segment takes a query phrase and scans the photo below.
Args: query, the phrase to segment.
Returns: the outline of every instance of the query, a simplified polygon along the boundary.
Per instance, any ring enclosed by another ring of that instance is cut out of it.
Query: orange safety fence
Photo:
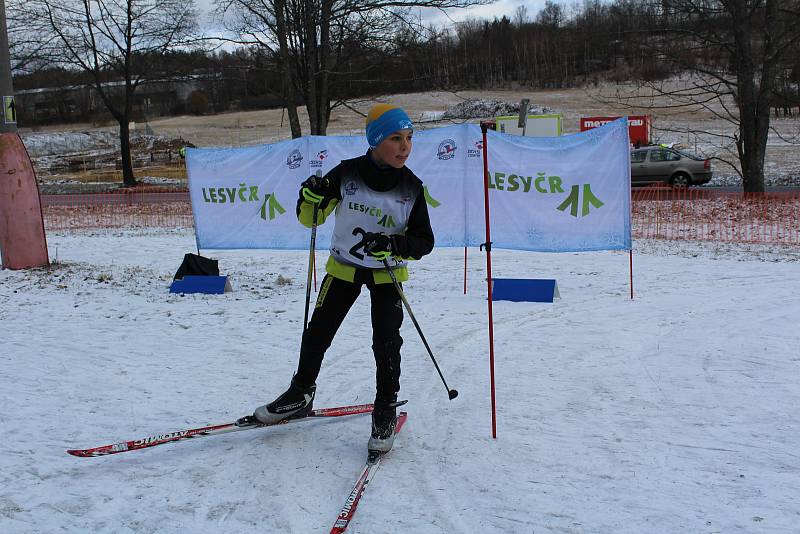
[[[634,239],[659,239],[800,245],[800,192],[789,192],[750,194],[716,191],[708,188],[674,189],[667,187],[650,187],[632,189],[632,231]],[[132,188],[113,193],[69,195],[41,195],[46,230],[64,230],[86,228],[164,227],[170,228],[193,227],[193,221],[189,194],[186,189],[166,190],[162,189]]]
[[[193,218],[188,189],[167,190],[162,188],[156,189],[138,188],[122,189],[118,192],[69,195],[41,195],[42,209],[46,230],[58,230],[108,228],[153,227],[179,228],[193,226]]]
[[[674,189],[666,187],[654,187],[642,189],[634,189],[632,195],[632,231],[635,238],[727,242],[740,243],[762,243],[800,245],[800,192],[793,191],[761,193],[724,192],[711,189]]]

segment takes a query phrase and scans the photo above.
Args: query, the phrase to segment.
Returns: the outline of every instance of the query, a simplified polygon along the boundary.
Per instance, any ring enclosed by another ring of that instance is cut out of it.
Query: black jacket
[[[355,171],[372,190],[380,192],[390,191],[402,181],[411,181],[418,185],[418,193],[409,216],[408,224],[403,234],[392,235],[394,254],[404,258],[419,259],[433,250],[434,239],[422,182],[406,165],[399,169],[391,167],[380,167],[374,163],[368,151],[364,156],[343,161],[325,175],[329,181],[331,196],[323,201],[320,207],[323,212],[328,213],[327,208],[332,200],[342,201],[341,192],[341,182],[346,170]],[[305,201],[301,193],[297,205],[297,213],[299,218],[302,203]]]

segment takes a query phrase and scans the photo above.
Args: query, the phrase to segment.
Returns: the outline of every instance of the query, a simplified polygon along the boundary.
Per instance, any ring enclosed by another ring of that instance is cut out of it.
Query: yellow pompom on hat
[[[390,104],[377,104],[369,110],[366,119],[366,136],[370,147],[375,148],[387,137],[398,130],[407,129],[413,129],[413,124],[405,111],[397,106]]]

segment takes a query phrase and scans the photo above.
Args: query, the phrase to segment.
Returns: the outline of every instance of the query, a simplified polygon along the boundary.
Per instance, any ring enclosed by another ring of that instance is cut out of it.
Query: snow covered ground
[[[800,249],[638,241],[634,252],[635,300],[629,300],[627,253],[542,254],[496,250],[493,255],[495,276],[557,278],[562,298],[553,304],[496,302],[494,306],[498,424],[496,441],[491,438],[484,257],[470,250],[467,296],[463,294],[463,250],[441,249],[414,265],[406,293],[451,387],[461,392],[451,403],[408,317],[404,325],[402,393],[410,418],[363,499],[350,530],[355,533],[792,533],[800,529],[800,422],[800,354],[797,325],[800,314]],[[229,274],[235,291],[218,296],[168,294],[168,285],[184,254],[195,248],[189,231],[140,231],[49,234],[51,270],[0,271],[0,429],[0,532],[328,533],[365,459],[369,417],[305,421],[293,425],[206,438],[107,457],[74,459],[63,451],[235,419],[284,390],[295,366],[302,327],[306,252],[216,251],[222,272]],[[317,407],[371,402],[374,384],[367,296],[361,295],[327,356],[318,384]]]

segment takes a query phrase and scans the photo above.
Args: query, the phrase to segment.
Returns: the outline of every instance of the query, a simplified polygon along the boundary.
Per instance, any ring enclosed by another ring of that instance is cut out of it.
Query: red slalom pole
[[[487,281],[488,293],[488,320],[489,342],[490,368],[491,404],[492,416],[492,438],[497,439],[496,423],[495,383],[494,368],[493,318],[492,295],[491,250],[490,223],[489,190],[488,148],[487,139],[487,133],[488,127],[493,123],[489,122],[483,121],[480,123],[483,139],[484,193],[485,215],[485,243],[480,246],[486,248]]]

